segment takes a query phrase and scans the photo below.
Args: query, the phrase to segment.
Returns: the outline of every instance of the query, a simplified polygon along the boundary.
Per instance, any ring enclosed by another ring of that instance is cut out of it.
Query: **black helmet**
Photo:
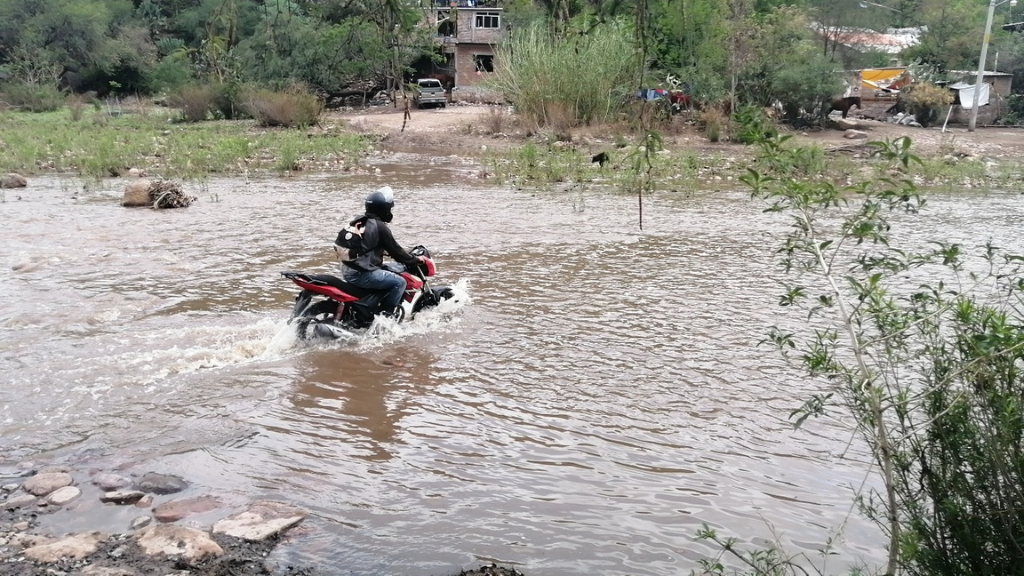
[[[370,193],[365,200],[365,209],[366,213],[378,216],[383,222],[387,223],[391,222],[393,218],[392,209],[394,206],[393,191],[390,186],[385,186]]]

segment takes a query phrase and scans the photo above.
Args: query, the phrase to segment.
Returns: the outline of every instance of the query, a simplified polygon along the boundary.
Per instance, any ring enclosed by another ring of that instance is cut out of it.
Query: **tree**
[[[686,85],[691,95],[700,103],[718,100],[724,92],[724,83],[721,74],[727,63],[727,38],[729,31],[727,20],[727,8],[723,3],[710,0],[657,0],[650,4],[650,22],[651,66],[667,73],[672,73]]]
[[[907,58],[916,59],[935,67],[938,71],[971,69],[976,68],[981,36],[984,26],[986,8],[984,3],[970,0],[921,0],[920,10],[921,24],[927,26],[927,30],[922,34],[919,44],[907,50]]]
[[[129,23],[134,9],[129,0],[40,0],[29,2],[22,0],[0,0],[0,45],[5,49],[0,52],[0,64],[14,50],[20,48],[40,62],[56,64],[71,70],[84,70],[91,67],[108,68],[114,66],[122,55],[113,41],[120,27]]]

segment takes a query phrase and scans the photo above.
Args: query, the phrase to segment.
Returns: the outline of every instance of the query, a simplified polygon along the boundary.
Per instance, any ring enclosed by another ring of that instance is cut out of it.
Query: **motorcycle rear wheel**
[[[302,316],[295,319],[296,329],[297,335],[300,340],[306,341],[312,339],[312,334],[309,328],[312,323],[321,321],[317,317],[327,314],[333,316],[336,312],[338,303],[331,300],[324,300],[310,307]]]

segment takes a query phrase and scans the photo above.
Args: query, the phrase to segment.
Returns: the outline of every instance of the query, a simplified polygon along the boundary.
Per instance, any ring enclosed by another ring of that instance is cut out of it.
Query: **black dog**
[[[608,162],[611,160],[606,152],[602,152],[597,154],[592,157],[592,163],[598,163],[601,168]]]

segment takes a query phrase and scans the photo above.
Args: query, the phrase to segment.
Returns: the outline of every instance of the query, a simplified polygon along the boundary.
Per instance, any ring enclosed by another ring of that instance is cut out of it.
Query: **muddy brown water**
[[[531,576],[575,574],[674,574],[687,572],[715,548],[692,537],[703,522],[753,544],[777,537],[791,550],[820,560],[815,551],[846,521],[828,571],[882,560],[882,540],[871,525],[850,512],[851,488],[864,480],[863,453],[843,427],[819,421],[795,433],[785,419],[812,387],[759,342],[769,325],[789,321],[777,306],[772,233],[784,230],[784,220],[767,214],[742,191],[654,195],[646,201],[645,233],[637,231],[635,199],[595,190],[583,192],[516,191],[475,179],[473,166],[454,158],[401,154],[378,161],[381,177],[304,176],[260,180],[216,179],[197,191],[199,203],[178,212],[118,208],[121,179],[86,190],[74,179],[34,178],[29,189],[4,193],[0,281],[0,453],[9,461],[66,462],[86,469],[177,473],[193,482],[192,494],[216,493],[229,507],[259,497],[286,501],[310,510],[312,517],[274,553],[283,561],[355,574],[442,574],[492,561],[517,566]],[[371,338],[313,346],[297,343],[284,323],[295,291],[277,272],[289,269],[329,272],[332,236],[369,188],[385,182],[397,188],[396,229],[401,242],[431,247],[439,266],[438,282],[458,284],[460,299],[441,312]],[[938,193],[923,216],[908,224],[907,237],[1018,243],[1024,212],[1020,195]],[[49,528],[125,530],[131,513],[111,516],[84,503]]]

